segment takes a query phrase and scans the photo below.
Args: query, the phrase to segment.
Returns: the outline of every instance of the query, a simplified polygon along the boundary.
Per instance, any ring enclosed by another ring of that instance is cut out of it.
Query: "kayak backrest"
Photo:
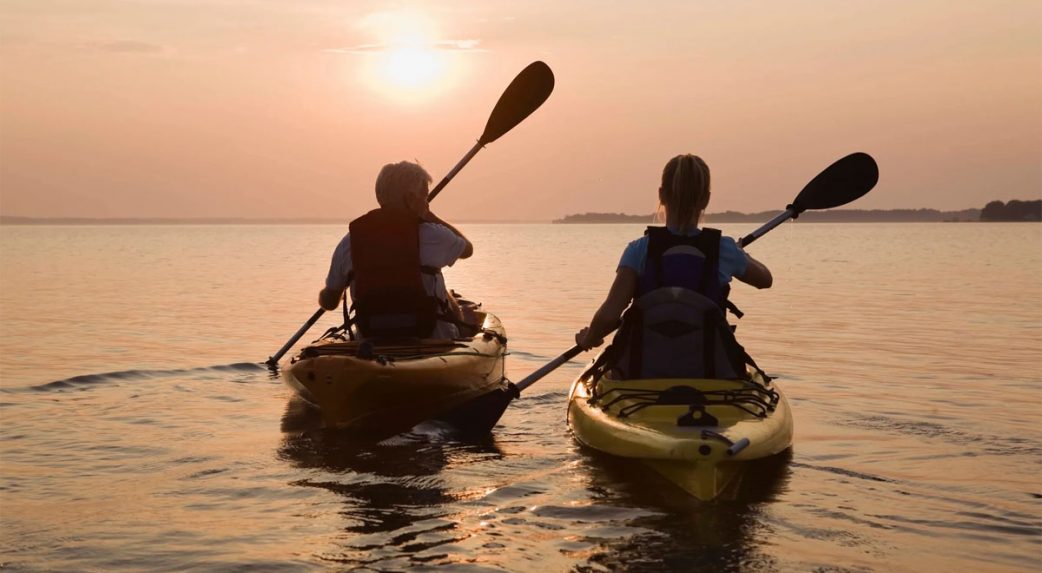
[[[626,318],[624,342],[617,369],[625,379],[672,378],[707,378],[732,379],[744,377],[745,365],[736,360],[731,344],[733,337],[720,308],[713,300],[695,291],[679,287],[663,287],[649,292],[635,301]]]

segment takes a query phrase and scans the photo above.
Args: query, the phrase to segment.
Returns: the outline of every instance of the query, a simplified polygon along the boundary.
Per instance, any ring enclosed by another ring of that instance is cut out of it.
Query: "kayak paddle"
[[[456,174],[487,144],[493,142],[509,131],[530,115],[544,103],[554,88],[555,78],[549,66],[539,60],[529,65],[516,76],[500,97],[491,113],[484,131],[475,144],[446,176],[429,192],[428,201],[433,200]]]
[[[543,377],[570,360],[585,350],[579,344],[574,346],[535,371],[531,374],[513,385],[519,393],[527,388]]]
[[[878,179],[878,169],[876,163],[868,154],[854,153],[843,158],[831,165],[809,182],[783,213],[740,241],[741,246],[747,245],[789,218],[794,218],[804,211],[810,209],[825,209],[849,203],[864,195],[873,188]],[[585,350],[581,346],[575,345],[517,383],[508,382],[504,387],[477,397],[455,411],[441,417],[465,433],[483,435],[493,428],[513,400],[520,397],[520,393]]]
[[[858,152],[848,155],[833,163],[809,182],[782,214],[777,216],[749,235],[740,239],[739,244],[744,247],[790,218],[795,218],[804,211],[826,209],[850,203],[868,193],[876,184],[879,176],[877,164],[872,157],[865,153]],[[576,345],[514,385],[518,394],[549,373],[578,355],[584,349]]]
[[[543,104],[549,97],[554,87],[554,75],[548,65],[537,60],[521,71],[507,87],[497,102],[478,141],[456,165],[435,187],[428,195],[428,201],[433,200],[464,166],[486,145],[496,140],[514,128]],[[275,369],[280,359],[318,320],[326,311],[320,307],[283,346],[264,363],[270,368]]]
[[[268,359],[265,363],[268,367],[274,370],[277,366],[277,362],[319,319],[325,313],[325,309],[320,307],[276,353]]]
[[[786,210],[754,231],[739,240],[739,245],[743,247],[751,243],[790,218],[795,219],[804,211],[827,209],[847,204],[861,197],[870,191],[878,181],[879,174],[877,164],[871,156],[865,153],[858,152],[846,156],[833,163],[809,182],[786,209]]]
[[[520,397],[520,392],[573,358],[585,349],[576,345],[517,383],[508,382],[499,388],[476,397],[453,410],[441,416],[437,419],[450,423],[462,435],[480,436],[486,435],[498,422],[512,401]]]

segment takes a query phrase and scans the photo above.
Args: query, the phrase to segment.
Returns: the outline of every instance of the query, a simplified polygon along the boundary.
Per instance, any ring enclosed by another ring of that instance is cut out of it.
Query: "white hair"
[[[376,180],[375,187],[376,198],[381,207],[399,208],[406,206],[406,197],[426,191],[432,180],[431,175],[418,163],[406,161],[388,164],[382,168]]]

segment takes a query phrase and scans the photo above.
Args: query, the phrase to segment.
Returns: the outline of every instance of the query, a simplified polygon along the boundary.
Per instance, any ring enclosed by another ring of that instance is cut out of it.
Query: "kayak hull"
[[[751,381],[703,379],[614,380],[607,376],[595,382],[578,380],[572,385],[568,406],[568,424],[575,438],[585,446],[619,457],[638,461],[700,500],[707,501],[733,494],[738,487],[743,471],[750,462],[783,452],[791,445],[793,430],[792,414],[785,396],[775,384],[766,382],[758,375],[750,373]],[[736,404],[726,403],[727,396],[741,398]]]
[[[488,394],[502,394],[510,389],[505,377],[506,340],[503,326],[493,314],[476,313],[482,324],[482,330],[472,338],[447,340],[437,339],[369,343],[324,339],[315,342],[287,361],[282,370],[283,380],[304,399],[319,408],[325,425],[350,430],[359,437],[381,439],[407,430],[419,423],[456,412],[462,421],[469,420],[466,405],[489,406],[476,399]],[[477,412],[484,415],[482,424],[487,425],[491,413]]]

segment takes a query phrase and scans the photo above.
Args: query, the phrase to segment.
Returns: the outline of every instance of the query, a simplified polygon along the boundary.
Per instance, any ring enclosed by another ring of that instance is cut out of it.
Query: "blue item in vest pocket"
[[[720,247],[718,274],[720,284],[725,285],[729,283],[732,277],[745,275],[747,264],[747,260],[745,255],[738,245],[735,239],[725,236],[720,237]],[[649,236],[645,236],[631,242],[626,246],[618,266],[630,268],[640,274],[644,269],[648,253]],[[696,228],[688,237],[694,237],[702,232]]]

